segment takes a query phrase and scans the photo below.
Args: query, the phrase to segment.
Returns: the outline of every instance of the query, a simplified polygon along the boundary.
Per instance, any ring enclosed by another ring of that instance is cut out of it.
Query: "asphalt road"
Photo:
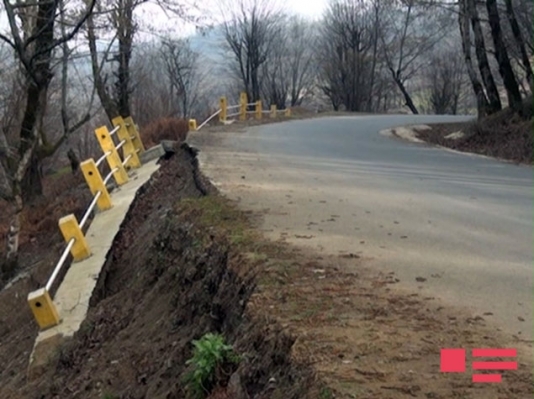
[[[379,130],[402,125],[465,120],[461,117],[399,116],[364,116],[354,117],[320,118],[267,125],[251,128],[244,134],[230,134],[217,151],[207,153],[208,164],[215,165],[208,174],[253,208],[269,208],[271,215],[267,223],[271,234],[331,253],[357,253],[368,259],[371,266],[395,273],[402,285],[467,310],[522,340],[532,341],[533,273],[533,175],[531,167],[514,165],[478,156],[457,153],[380,135]]]

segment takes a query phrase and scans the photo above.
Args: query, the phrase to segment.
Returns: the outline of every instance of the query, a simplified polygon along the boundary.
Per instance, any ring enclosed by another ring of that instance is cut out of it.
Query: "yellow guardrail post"
[[[192,131],[197,131],[197,123],[196,119],[189,119],[189,130]]]
[[[259,100],[256,102],[255,109],[255,116],[257,120],[261,120],[262,118],[262,104],[261,100]]]
[[[290,117],[291,115],[291,108],[286,108],[285,111],[285,115],[286,117]]]
[[[225,96],[221,97],[219,102],[221,111],[219,115],[219,119],[221,122],[225,122],[227,119],[227,100]]]
[[[97,205],[99,210],[103,211],[111,208],[112,204],[110,195],[105,185],[101,175],[93,159],[92,158],[85,161],[80,164],[81,169],[92,195],[95,196],[97,192],[101,193],[97,201]]]
[[[127,127],[130,137],[134,136],[134,140],[132,138],[133,144],[139,157],[145,150],[145,148],[140,137],[139,131],[138,130],[131,116],[124,118],[125,123]]]
[[[95,130],[95,134],[99,142],[104,153],[110,152],[110,155],[106,157],[108,164],[112,171],[115,170],[113,175],[118,186],[125,184],[128,180],[128,176],[126,171],[122,164],[120,157],[107,127],[104,126]]]
[[[270,112],[270,117],[272,118],[276,118],[277,114],[277,108],[276,104],[272,104],[274,105],[271,105]]]
[[[246,119],[247,108],[248,102],[247,93],[245,92],[241,92],[240,95],[240,113],[239,117],[240,121],[245,121]]]
[[[126,126],[124,119],[120,115],[112,120],[112,124],[116,127],[119,126],[119,130],[117,131],[117,135],[120,141],[124,140],[125,142],[122,147],[123,153],[123,160],[130,156],[129,160],[125,163],[125,167],[135,168],[139,168],[141,164],[140,160],[135,147],[133,143],[135,136],[131,136]]]
[[[28,303],[38,324],[41,329],[45,329],[60,324],[60,318],[56,307],[49,293],[44,287],[28,294]]]
[[[68,244],[71,239],[75,240],[71,250],[71,254],[73,257],[74,261],[80,261],[89,257],[91,253],[85,237],[81,229],[75,216],[72,214],[59,219],[59,227],[64,238]]]

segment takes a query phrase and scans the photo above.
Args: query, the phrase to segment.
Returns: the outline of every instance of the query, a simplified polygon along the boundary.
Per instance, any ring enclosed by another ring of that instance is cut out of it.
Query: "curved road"
[[[469,310],[525,341],[532,340],[533,251],[533,175],[531,167],[518,166],[478,156],[457,153],[380,135],[379,130],[402,125],[466,120],[466,117],[394,116],[357,116],[313,119],[280,123],[249,128],[246,133],[229,134],[217,150],[206,150],[204,157],[208,175],[240,198],[240,189],[256,190],[258,195],[247,200],[250,208],[271,208],[271,234],[332,253],[353,252],[368,258],[371,266],[394,272],[402,284]]]

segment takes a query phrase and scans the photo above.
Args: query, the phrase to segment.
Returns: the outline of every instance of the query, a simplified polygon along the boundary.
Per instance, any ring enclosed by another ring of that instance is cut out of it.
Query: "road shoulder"
[[[285,327],[298,335],[294,356],[312,363],[321,378],[326,379],[337,397],[381,398],[416,397],[448,398],[453,397],[477,398],[522,397],[531,392],[530,355],[531,348],[502,334],[482,317],[473,317],[463,310],[444,305],[434,298],[416,292],[399,289],[394,274],[381,273],[371,269],[367,260],[359,253],[346,253],[334,256],[315,251],[306,246],[306,236],[295,237],[304,245],[290,244],[284,240],[272,241],[276,235],[264,231],[273,227],[264,225],[265,216],[279,212],[274,206],[261,201],[262,191],[275,188],[254,185],[252,171],[237,168],[235,163],[229,164],[227,160],[246,156],[253,161],[256,154],[232,154],[224,145],[225,134],[214,137],[207,132],[192,138],[191,143],[200,146],[202,157],[202,169],[240,209],[254,219],[254,227],[272,238],[255,244],[250,256],[257,259],[261,277],[258,289],[252,300],[254,312],[265,312],[275,316]],[[517,348],[521,358],[519,370],[505,373],[503,381],[497,388],[493,385],[472,385],[469,373],[462,375],[440,374],[439,369],[440,348],[511,347]],[[294,232],[286,231],[286,237]]]

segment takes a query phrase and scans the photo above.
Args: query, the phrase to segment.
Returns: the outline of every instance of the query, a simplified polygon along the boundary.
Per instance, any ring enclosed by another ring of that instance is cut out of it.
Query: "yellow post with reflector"
[[[49,293],[44,287],[28,294],[27,300],[36,321],[41,329],[46,329],[58,325],[60,321],[59,315],[56,307]]]
[[[256,101],[255,116],[257,120],[261,120],[262,118],[262,104],[261,100]]]
[[[227,119],[227,98],[223,96],[224,97],[221,97],[219,102],[221,111],[219,115],[219,118],[220,122],[225,122]]]
[[[272,118],[276,118],[277,112],[277,107],[274,103],[272,106],[271,104],[270,113],[270,117]]]
[[[240,121],[244,121],[246,120],[247,108],[248,102],[247,93],[245,92],[241,92],[240,95],[240,113],[239,118],[240,116]]]
[[[120,115],[112,120],[112,124],[116,127],[119,126],[119,130],[117,132],[118,139],[122,142],[124,139],[124,143],[122,147],[123,155],[124,160],[129,157],[128,161],[124,165],[125,167],[134,168],[139,168],[141,165],[136,149],[131,138],[135,139],[135,137],[130,135],[124,120]]]
[[[75,216],[72,214],[59,219],[59,227],[64,238],[67,243],[72,239],[76,240],[75,241],[72,247],[71,252],[74,261],[80,261],[88,258],[91,254],[90,250],[85,237],[81,229]]]
[[[189,119],[189,130],[192,131],[197,131],[197,123],[196,119]]]
[[[124,121],[128,130],[130,137],[134,137],[132,139],[135,149],[139,157],[145,150],[145,148],[140,137],[140,134],[131,116],[124,118]]]
[[[80,164],[80,167],[91,192],[94,197],[99,191],[101,193],[97,203],[99,210],[103,211],[111,208],[112,204],[110,195],[105,185],[101,175],[93,159],[92,158],[85,161]]]
[[[122,164],[120,157],[107,127],[103,126],[95,130],[95,134],[99,142],[104,153],[111,152],[106,158],[111,171],[114,171],[113,175],[116,182],[118,186],[125,184],[128,180],[128,176],[126,171]]]

